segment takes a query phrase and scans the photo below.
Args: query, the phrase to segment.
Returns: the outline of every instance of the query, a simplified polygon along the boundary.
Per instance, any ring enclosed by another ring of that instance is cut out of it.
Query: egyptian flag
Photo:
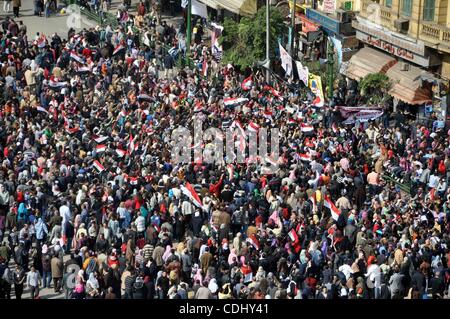
[[[121,44],[120,44],[116,46],[113,52],[113,56],[118,54],[124,50],[125,48],[126,47]]]
[[[241,272],[243,273],[244,279],[244,283],[247,283],[252,281],[253,279],[253,273],[251,267],[248,265],[243,265],[241,268]]]
[[[202,64],[202,73],[203,77],[207,77],[208,69],[209,68],[208,65],[207,60],[205,59]]]
[[[105,152],[107,147],[105,146],[107,145],[101,144],[100,144],[96,146],[96,152],[98,153]]]
[[[46,37],[43,35],[41,35],[37,40],[36,45],[37,43],[38,48],[44,48],[46,45]]]
[[[281,101],[283,101],[283,97],[282,97],[280,92],[274,89],[273,87],[267,85],[263,87],[265,88],[264,89],[268,91],[273,95],[279,99]]]
[[[290,118],[288,121],[288,124],[292,125],[297,124],[297,121],[294,119]]]
[[[183,193],[185,195],[198,207],[204,210],[205,209],[199,196],[192,185],[190,183],[186,182],[184,186],[182,185],[180,186],[181,190]]]
[[[46,113],[47,115],[49,113],[45,108],[41,106],[37,106],[37,111]]]
[[[341,213],[340,211],[334,204],[328,196],[324,196],[324,206],[330,209],[331,214],[333,219],[336,221],[338,221],[338,219]]]
[[[251,75],[245,79],[244,80],[241,84],[241,88],[245,91],[247,91],[251,90],[251,89],[253,85],[252,75]]]
[[[245,136],[246,135],[245,130],[239,120],[234,120],[231,125],[230,128],[234,130],[236,128],[238,129],[240,134],[243,136]]]
[[[302,122],[301,127],[301,131],[304,132],[311,132],[315,129],[314,128],[313,126],[308,124],[303,124]]]
[[[252,233],[247,239],[246,241],[252,245],[256,250],[258,250],[260,249],[260,245],[259,241],[254,233]]]
[[[266,156],[265,158],[265,162],[268,163],[273,166],[277,166],[278,163],[273,158],[269,156]]]
[[[122,157],[126,155],[127,153],[127,151],[120,149],[116,149],[116,154],[120,157]]]
[[[93,164],[94,168],[97,169],[98,172],[100,173],[104,171],[105,169],[105,167],[97,160],[95,160]]]
[[[128,182],[132,185],[137,185],[138,183],[138,177],[133,177],[127,176],[127,182]]]
[[[135,137],[134,139],[131,133],[130,135],[130,139],[128,145],[129,153],[131,154],[136,150],[138,145],[137,144],[135,141]]]
[[[263,114],[264,118],[271,120],[272,120],[273,113],[271,112],[273,111],[267,110],[263,112],[265,113]]]
[[[200,101],[198,101],[195,103],[194,112],[199,112],[203,111],[204,107],[202,101],[198,100]]]
[[[298,153],[298,159],[302,160],[303,161],[311,161],[312,159],[312,157],[310,153]]]
[[[71,51],[70,54],[70,58],[73,59],[79,63],[84,64],[85,64],[85,62],[83,58],[84,57],[79,56],[75,51]]]
[[[334,133],[337,133],[338,132],[338,128],[336,123],[334,122],[332,125],[332,129]]]
[[[296,231],[294,230],[296,229],[291,229],[288,234],[290,240],[295,243],[299,241],[298,235]]]
[[[232,164],[228,164],[227,167],[227,171],[229,175],[229,180],[232,180],[234,177],[234,166]]]
[[[106,136],[95,136],[94,139],[95,142],[99,144],[103,142],[109,138]]]
[[[78,131],[80,129],[78,128],[70,128],[70,124],[66,116],[62,117],[64,118],[64,126],[67,131],[71,134],[72,134]]]
[[[48,85],[51,87],[55,88],[59,88],[63,87],[67,85],[67,82],[65,81],[60,81],[57,79],[53,77],[52,76],[48,82]]]
[[[248,129],[250,132],[254,132],[257,133],[259,131],[260,127],[260,126],[255,123],[252,120],[248,125]]]
[[[91,72],[91,68],[88,66],[77,66],[76,71],[79,73],[84,73]]]
[[[246,98],[225,98],[223,101],[225,106],[232,107],[236,107],[236,106],[246,102],[249,100]]]

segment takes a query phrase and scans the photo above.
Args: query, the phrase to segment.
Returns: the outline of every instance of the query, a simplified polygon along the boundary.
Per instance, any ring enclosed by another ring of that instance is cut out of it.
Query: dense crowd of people
[[[0,298],[21,298],[25,290],[38,299],[42,288],[52,288],[67,299],[235,299],[403,299],[448,298],[450,279],[449,220],[450,199],[447,189],[450,173],[449,135],[444,131],[405,123],[403,115],[345,125],[338,107],[312,107],[315,96],[297,81],[267,83],[259,70],[239,72],[231,65],[221,65],[201,36],[195,37],[191,48],[196,66],[193,70],[176,68],[174,52],[184,53],[184,31],[157,19],[123,18],[127,10],[121,12],[119,29],[97,27],[77,33],[71,30],[66,41],[55,35],[51,39],[38,34],[28,42],[25,31],[11,19],[4,23],[1,36],[0,179]],[[180,125],[193,130],[193,119],[203,120],[203,127],[223,128],[238,121],[245,129],[251,122],[254,126],[281,129],[280,156],[277,171],[267,173],[262,162],[235,164],[173,163],[171,132]],[[189,184],[202,203],[193,200],[181,189]],[[356,93],[343,87],[337,92],[344,97]],[[252,84],[244,88],[241,84],[251,73]],[[410,185],[409,193],[399,189],[400,183]],[[392,175],[396,183],[385,181],[384,175]],[[223,103],[236,98],[238,104]]]

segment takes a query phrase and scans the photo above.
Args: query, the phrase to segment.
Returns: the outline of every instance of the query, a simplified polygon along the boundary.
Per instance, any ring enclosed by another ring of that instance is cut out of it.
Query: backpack
[[[91,258],[86,269],[86,274],[89,275],[91,273],[95,272],[97,269],[97,263],[95,259],[93,258]]]

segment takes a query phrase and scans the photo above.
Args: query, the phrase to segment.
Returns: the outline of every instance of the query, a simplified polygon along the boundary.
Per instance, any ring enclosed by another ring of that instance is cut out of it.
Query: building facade
[[[425,114],[425,110],[431,110],[442,120],[446,119],[448,104],[447,94],[450,75],[450,0],[358,0],[354,7],[357,11],[352,23],[356,36],[364,50],[360,50],[341,68],[341,73],[354,80],[359,80],[369,73],[379,72],[386,73],[393,83],[390,93],[394,98],[394,107],[399,103],[418,106],[414,111]]]

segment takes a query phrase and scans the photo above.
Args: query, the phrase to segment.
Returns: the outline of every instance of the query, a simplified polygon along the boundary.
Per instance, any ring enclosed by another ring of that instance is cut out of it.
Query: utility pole
[[[293,0],[293,3],[291,11],[291,18],[290,37],[290,53],[292,57],[293,58],[294,58],[295,42],[295,22],[296,4],[296,0]]]
[[[186,37],[186,64],[190,69],[191,64],[190,63],[190,55],[191,35],[191,13],[192,5],[191,0],[188,0],[187,9],[187,18]]]
[[[328,39],[327,62],[328,64],[328,97],[330,100],[333,96],[334,73],[334,47],[333,43],[329,37]]]
[[[269,83],[270,81],[270,0],[266,0],[266,61],[268,61],[268,67],[266,70],[266,82]]]

